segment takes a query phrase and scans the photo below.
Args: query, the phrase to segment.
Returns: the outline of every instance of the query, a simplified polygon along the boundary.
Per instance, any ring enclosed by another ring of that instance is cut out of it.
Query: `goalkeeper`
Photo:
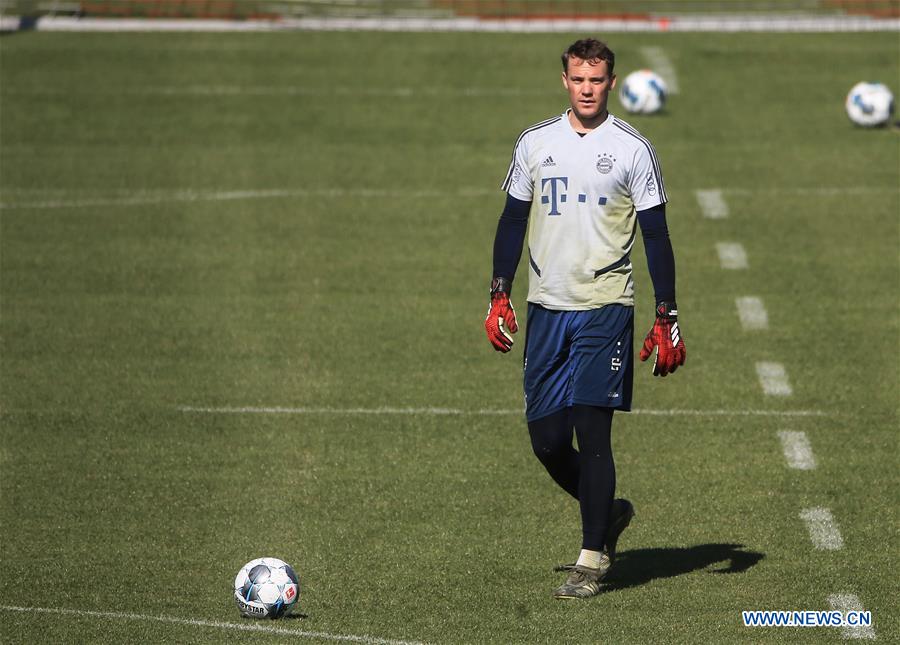
[[[635,513],[630,501],[614,498],[616,477],[611,445],[611,427],[614,410],[630,411],[632,394],[633,292],[631,253],[638,224],[641,230],[656,298],[655,322],[639,354],[643,362],[653,355],[653,374],[664,377],[685,363],[685,347],[679,331],[675,298],[675,263],[666,222],[666,193],[655,149],[636,129],[606,111],[609,95],[615,84],[613,51],[597,39],[575,41],[562,56],[562,82],[571,105],[564,113],[526,128],[518,138],[502,189],[508,194],[495,236],[489,313],[484,324],[491,344],[500,352],[509,352],[518,326],[509,295],[528,231],[529,286],[524,378],[527,423],[534,452],[555,482],[579,502],[582,528],[581,552],[575,563],[557,568],[568,573],[565,582],[552,593],[556,598],[583,598],[595,595],[614,560],[616,541]],[[579,448],[573,448],[573,433]]]

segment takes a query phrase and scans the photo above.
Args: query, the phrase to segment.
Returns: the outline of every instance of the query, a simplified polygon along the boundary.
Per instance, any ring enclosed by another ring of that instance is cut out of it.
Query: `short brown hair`
[[[570,57],[577,58],[586,61],[602,60],[607,62],[609,75],[612,76],[615,62],[615,55],[611,49],[604,43],[598,40],[591,38],[581,39],[572,44],[561,56],[562,64],[564,72],[567,72],[567,65]]]

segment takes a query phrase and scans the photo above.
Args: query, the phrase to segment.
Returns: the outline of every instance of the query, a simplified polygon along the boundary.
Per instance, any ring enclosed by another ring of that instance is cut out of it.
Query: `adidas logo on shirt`
[[[556,166],[556,164],[552,158],[552,156],[549,156],[542,162],[541,167],[545,167]]]

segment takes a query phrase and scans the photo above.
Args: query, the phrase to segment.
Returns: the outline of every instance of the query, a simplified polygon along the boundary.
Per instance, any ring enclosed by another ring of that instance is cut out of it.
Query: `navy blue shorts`
[[[633,377],[633,307],[615,304],[585,311],[565,311],[551,310],[529,302],[525,356],[524,383],[527,421],[533,421],[575,404],[581,404],[611,408],[627,411],[631,409]]]

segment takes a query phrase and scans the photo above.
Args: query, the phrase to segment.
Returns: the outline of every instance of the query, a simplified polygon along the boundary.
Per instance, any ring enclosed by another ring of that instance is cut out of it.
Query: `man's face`
[[[602,60],[586,61],[578,58],[570,57],[568,61],[567,69],[562,76],[563,85],[567,90],[572,108],[576,115],[582,120],[588,120],[606,113],[609,93],[615,86],[615,76],[608,73],[608,63]]]

